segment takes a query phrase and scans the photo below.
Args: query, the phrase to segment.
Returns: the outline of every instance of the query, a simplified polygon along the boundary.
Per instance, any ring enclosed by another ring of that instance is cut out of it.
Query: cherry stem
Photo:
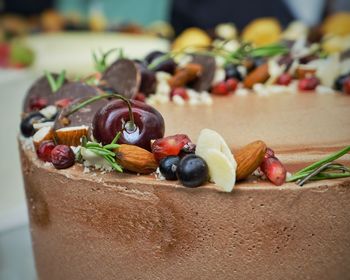
[[[90,104],[102,99],[107,98],[114,98],[122,100],[128,107],[130,120],[127,122],[128,126],[127,130],[132,131],[136,129],[136,127],[132,110],[131,104],[129,99],[121,95],[112,93],[108,93],[104,94],[92,97],[76,105],[63,116],[67,117],[85,107]]]

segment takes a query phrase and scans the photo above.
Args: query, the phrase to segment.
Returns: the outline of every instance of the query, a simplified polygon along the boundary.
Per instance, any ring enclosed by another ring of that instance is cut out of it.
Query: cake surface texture
[[[177,182],[156,179],[154,175],[116,174],[84,169],[83,165],[77,164],[68,169],[57,170],[52,165],[40,161],[34,152],[20,140],[21,160],[28,205],[33,246],[39,279],[214,279],[349,279],[350,271],[350,202],[350,178],[311,182],[301,187],[291,182],[278,187],[253,177],[236,185],[231,193],[220,192],[215,186],[209,183],[200,188],[185,188]],[[213,106],[174,106],[166,104],[156,106],[163,116],[166,124],[166,136],[184,132],[195,141],[201,129],[207,127],[220,132],[227,141],[230,148],[235,150],[256,139],[261,139],[271,146],[290,173],[350,144],[350,99],[342,94],[318,95],[310,94],[283,94],[266,97],[257,95],[220,97],[213,98]],[[347,154],[340,162],[349,166],[350,158]]]

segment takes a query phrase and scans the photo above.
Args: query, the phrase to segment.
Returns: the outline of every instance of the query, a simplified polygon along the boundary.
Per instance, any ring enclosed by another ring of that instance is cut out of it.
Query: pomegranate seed
[[[42,142],[41,142],[38,149],[37,148],[37,152],[36,150],[39,159],[45,162],[51,162],[51,153],[55,146],[54,142],[51,140],[47,140]]]
[[[187,135],[181,134],[175,134],[177,135],[170,136],[155,140],[152,145],[152,152],[154,155],[155,159],[159,161],[163,158],[173,155],[175,156],[179,154],[182,148],[187,144],[191,142],[191,141]]]
[[[268,179],[270,181],[277,186],[281,185],[285,182],[286,178],[286,170],[282,163],[275,157],[270,157],[266,158],[266,156],[260,166],[261,171],[263,172]]]
[[[231,92],[235,91],[237,87],[239,82],[238,80],[234,78],[229,78],[231,79],[226,80],[226,85],[228,89],[229,92]]]
[[[290,84],[292,80],[292,76],[288,73],[285,73],[281,74],[278,78],[276,82],[276,84],[281,85],[282,85],[286,86]]]
[[[350,94],[350,77],[346,78],[343,84],[343,92],[347,93],[345,94]]]
[[[145,102],[146,98],[145,94],[144,94],[140,92],[138,93],[137,93],[135,97],[133,99],[138,101]]]
[[[68,106],[72,103],[73,100],[70,98],[62,98],[64,99],[57,100],[55,103],[56,106],[59,107],[64,108]]]
[[[65,145],[58,145],[52,150],[51,155],[52,164],[58,169],[63,169],[67,168],[71,166],[75,163],[75,155],[71,148],[69,146]]]
[[[29,103],[29,107],[30,111],[40,110],[44,108],[48,105],[48,100],[47,98],[39,97],[34,97],[30,99]]]
[[[300,80],[299,81],[298,86],[299,90],[304,91],[311,91],[315,89],[319,84],[320,83],[319,79],[314,76],[310,76],[312,77],[307,77]]]
[[[229,93],[229,89],[225,81],[223,81],[217,84],[212,87],[212,91],[211,92],[216,95],[228,95]]]
[[[188,100],[189,98],[187,91],[184,87],[178,87],[173,89],[170,95],[171,99],[172,100],[174,96],[178,95],[179,96],[183,98],[184,100]]]

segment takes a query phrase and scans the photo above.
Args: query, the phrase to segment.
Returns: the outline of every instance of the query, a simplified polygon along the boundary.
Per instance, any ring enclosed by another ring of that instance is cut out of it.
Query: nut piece
[[[245,87],[251,89],[255,83],[263,83],[267,81],[269,77],[268,66],[268,64],[266,63],[259,66],[254,70],[248,74],[244,80],[244,85]]]
[[[45,127],[41,127],[33,136],[33,143],[36,150],[37,150],[42,142],[46,140],[52,140],[54,135],[53,132],[53,130],[51,126],[43,126]]]
[[[202,74],[202,67],[200,64],[194,63],[190,63],[185,66],[185,67],[180,69],[176,71],[175,75],[168,81],[170,86],[172,89],[185,86],[188,82],[192,81],[198,77]]]
[[[236,160],[237,164],[236,177],[237,180],[242,180],[246,178],[254,172],[261,164],[265,154],[266,149],[266,145],[263,141],[259,140],[246,145],[242,148],[236,152],[234,156]]]
[[[55,131],[57,142],[59,144],[70,146],[79,146],[80,144],[80,140],[83,136],[87,136],[88,134],[88,127],[86,126],[76,126],[74,127],[67,127],[61,128]]]
[[[145,174],[149,174],[153,172],[157,169],[158,165],[152,153],[144,149],[134,145],[122,144],[121,143],[120,147],[114,150],[116,154],[116,161],[125,169],[136,173]]]

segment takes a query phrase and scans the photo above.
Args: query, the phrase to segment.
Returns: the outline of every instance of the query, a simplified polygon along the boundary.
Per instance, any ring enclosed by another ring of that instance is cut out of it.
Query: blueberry
[[[178,178],[184,186],[193,188],[198,187],[205,183],[208,179],[208,167],[205,161],[200,157],[194,154],[190,154],[181,159],[177,171],[177,176]]]
[[[36,123],[41,122],[45,120],[45,117],[39,112],[35,112],[31,113],[21,121],[20,128],[21,132],[25,137],[29,137],[33,135],[34,135],[35,131],[33,124]]]
[[[167,180],[177,180],[177,176],[176,173],[180,160],[181,159],[177,156],[169,156],[162,159],[159,164],[159,168],[161,173],[166,179]]]
[[[241,74],[238,70],[236,65],[232,64],[228,64],[227,66],[226,64],[225,71],[226,75],[225,79],[228,80],[226,79],[234,78],[240,81],[243,79]]]

